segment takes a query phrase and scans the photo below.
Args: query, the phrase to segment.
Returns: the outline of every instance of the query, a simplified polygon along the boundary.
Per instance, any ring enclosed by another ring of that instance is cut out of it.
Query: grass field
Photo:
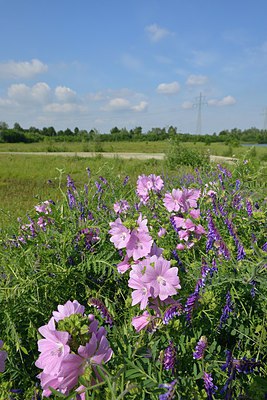
[[[85,152],[132,152],[155,153],[165,153],[168,149],[170,145],[170,141],[146,142],[89,142],[59,143],[51,141],[51,142],[34,143],[30,144],[20,143],[0,143],[0,152],[18,152],[16,151],[31,152],[35,151],[38,152]],[[258,158],[261,160],[267,161],[267,147],[240,146],[236,147],[232,147],[223,143],[213,143],[207,146],[203,143],[184,143],[182,144],[191,148],[203,149],[213,155],[232,157],[232,156],[239,157],[243,156],[247,153],[253,151],[253,157]]]
[[[65,188],[67,174],[71,175],[78,185],[83,185],[87,180],[86,168],[90,167],[92,174],[92,180],[101,175],[107,178],[115,176],[122,180],[128,174],[134,181],[140,173],[167,174],[166,166],[163,161],[151,160],[146,161],[117,159],[107,160],[100,156],[89,158],[47,156],[16,155],[4,154],[8,151],[45,151],[49,152],[56,151],[95,151],[94,147],[95,143],[49,143],[49,149],[47,143],[24,144],[20,143],[17,144],[0,144],[0,228],[12,224],[18,217],[22,216],[40,201],[48,199],[56,199],[60,194],[59,186],[61,174],[63,188]],[[213,155],[244,157],[261,160],[267,160],[267,147],[251,148],[241,146],[233,149],[219,142],[206,147],[203,143],[184,143],[188,147],[207,150]],[[112,143],[100,143],[102,151],[117,152],[137,152],[160,153],[168,150],[169,142],[122,142]]]
[[[69,173],[79,187],[88,181],[86,169],[88,166],[92,172],[91,180],[96,180],[99,176],[103,176],[107,179],[115,176],[119,179],[123,180],[127,174],[134,180],[141,173],[164,173],[164,164],[162,161],[154,160],[141,161],[137,160],[107,160],[100,157],[96,157],[87,159],[75,157],[68,157],[19,155],[15,155],[0,154],[0,161],[0,227],[6,226],[13,223],[17,217],[24,216],[26,211],[32,209],[34,205],[43,200],[50,199],[55,199],[61,196],[59,186],[61,185],[64,191],[66,186],[66,177]]]

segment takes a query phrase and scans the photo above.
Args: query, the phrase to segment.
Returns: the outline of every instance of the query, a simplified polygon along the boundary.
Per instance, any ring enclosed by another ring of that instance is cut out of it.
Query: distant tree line
[[[162,128],[156,127],[151,129],[143,133],[141,125],[133,129],[119,128],[116,126],[111,129],[109,133],[100,133],[97,129],[85,130],[81,130],[76,126],[73,131],[70,129],[56,131],[53,126],[40,129],[35,127],[31,127],[27,129],[22,128],[19,123],[15,123],[13,128],[9,128],[8,124],[4,122],[0,122],[0,142],[11,143],[16,143],[20,142],[29,143],[54,140],[59,142],[70,141],[77,142],[77,141],[86,142],[91,141],[102,142],[107,141],[111,142],[122,141],[160,141],[175,138],[183,142],[205,142],[207,145],[213,142],[224,142],[231,145],[237,145],[240,143],[254,143],[263,144],[267,143],[267,130],[263,130],[253,127],[243,130],[235,128],[230,130],[224,130],[218,133],[198,135],[194,134],[178,132],[176,127],[171,126]]]

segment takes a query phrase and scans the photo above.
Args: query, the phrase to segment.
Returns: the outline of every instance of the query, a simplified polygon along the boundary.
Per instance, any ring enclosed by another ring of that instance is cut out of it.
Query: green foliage
[[[197,168],[205,166],[209,163],[209,154],[203,151],[196,148],[189,148],[185,146],[176,140],[172,140],[167,151],[166,156],[166,162],[169,168],[173,169],[179,166],[190,166],[193,168]]]
[[[266,190],[259,191],[257,185],[264,181],[263,169],[258,170],[256,164],[242,161],[229,170],[222,166],[217,168],[205,163],[205,170],[201,169],[193,174],[176,175],[164,174],[165,187],[161,193],[151,193],[148,203],[139,205],[133,178],[125,185],[122,160],[115,160],[112,168],[101,159],[96,172],[82,180],[79,174],[81,167],[80,160],[73,164],[73,173],[78,180],[65,185],[65,176],[58,176],[58,198],[48,204],[50,210],[47,214],[34,209],[10,232],[1,231],[0,264],[0,336],[9,355],[5,373],[0,376],[0,399],[6,400],[10,394],[9,389],[23,389],[23,393],[12,396],[19,400],[29,400],[41,393],[36,376],[41,371],[36,368],[38,328],[47,323],[59,304],[75,299],[86,307],[86,314],[94,313],[100,324],[105,325],[100,312],[88,303],[88,299],[93,297],[103,301],[114,321],[113,328],[106,326],[108,339],[114,354],[109,363],[96,367],[102,381],[94,381],[83,375],[78,383],[86,387],[86,399],[156,399],[167,390],[158,386],[177,380],[174,397],[178,399],[207,399],[203,381],[203,371],[210,373],[219,389],[213,398],[224,399],[226,394],[219,394],[229,378],[229,371],[220,369],[225,362],[225,350],[231,350],[236,363],[252,359],[258,363],[253,372],[246,374],[238,371],[228,386],[233,399],[264,399],[266,392],[266,360],[267,348],[266,325],[267,315],[266,252],[263,248],[266,241]],[[131,324],[132,318],[143,314],[138,305],[132,306],[131,290],[128,286],[129,273],[119,274],[116,267],[123,257],[110,242],[109,223],[118,217],[112,205],[120,199],[126,199],[131,206],[127,214],[120,216],[125,226],[132,229],[140,212],[148,219],[149,232],[168,260],[179,269],[181,288],[173,299],[180,302],[182,311],[165,325],[161,318],[170,305],[158,304],[162,315],[156,315],[156,307],[146,309],[155,318],[138,333]],[[165,193],[183,187],[202,189],[199,205],[201,212],[198,222],[203,225],[207,234],[210,230],[208,215],[212,215],[214,225],[219,234],[207,251],[207,235],[195,240],[192,247],[178,253],[178,258],[172,255],[181,239],[170,223],[171,215],[162,204]],[[72,315],[59,323],[59,329],[72,331],[72,341],[79,339],[85,343],[88,333],[85,328],[87,319],[79,315]],[[164,369],[164,354],[171,340],[174,344],[176,353],[174,370]],[[199,282],[205,282],[199,288],[199,296],[193,307],[190,322],[185,307],[189,296],[194,293]],[[206,336],[208,345],[202,359],[193,359],[193,353],[201,336]],[[228,292],[231,296],[232,311],[220,327],[220,321]],[[162,167],[155,160],[142,164],[143,172]],[[74,393],[64,394],[52,389],[52,398],[74,399]],[[239,249],[238,243],[242,245],[246,255],[237,261]],[[167,234],[160,238],[157,233],[161,227],[167,228]],[[223,243],[230,252],[226,258],[220,250]],[[209,272],[203,278],[203,262],[209,267]],[[234,235],[229,230],[226,219],[232,222]],[[248,212],[248,201],[252,211]],[[208,194],[211,189],[216,195]]]

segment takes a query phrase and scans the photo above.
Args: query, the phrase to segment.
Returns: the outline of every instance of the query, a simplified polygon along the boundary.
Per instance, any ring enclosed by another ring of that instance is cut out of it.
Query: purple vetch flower
[[[217,164],[218,169],[227,177],[229,178],[232,177],[232,173],[230,171],[223,167],[222,166],[221,164]]]
[[[201,337],[196,346],[195,350],[193,354],[193,358],[199,360],[204,358],[204,354],[206,349],[208,345],[207,338],[205,336],[201,336]]]
[[[237,244],[237,261],[240,261],[246,257],[246,253],[242,244],[238,241]]]
[[[256,362],[254,358],[249,360],[245,356],[241,359],[237,359],[233,358],[232,352],[230,350],[226,350],[226,363],[221,366],[221,370],[225,372],[226,370],[228,378],[226,382],[221,391],[221,395],[222,394],[226,393],[226,396],[231,395],[231,393],[228,389],[229,386],[231,382],[232,381],[236,379],[236,372],[247,374],[253,373],[255,368],[260,366],[260,362]],[[232,398],[230,397],[224,397],[228,399]]]
[[[250,359],[248,359],[245,357],[244,356],[241,360],[233,359],[233,364],[237,371],[240,373],[248,374],[253,373],[255,368],[260,366],[261,364],[261,363],[256,361],[254,358]]]
[[[217,229],[212,218],[210,210],[208,210],[208,230],[206,248],[206,252],[210,251],[215,243],[216,246],[214,247],[218,248],[218,253],[223,255],[226,259],[230,259],[231,255],[229,250],[226,245]]]
[[[67,175],[67,188],[69,188],[73,190],[74,191],[76,191],[76,188],[74,182],[70,176],[71,175]]]
[[[97,193],[101,193],[100,194],[104,192],[104,191],[101,185],[98,181],[95,181],[95,185],[97,189]]]
[[[169,346],[165,349],[164,353],[163,362],[163,368],[166,370],[170,370],[173,374],[175,369],[176,357],[177,353],[176,348],[171,340],[169,343]]]
[[[172,320],[175,316],[177,316],[181,315],[183,311],[183,307],[181,303],[177,302],[176,303],[171,305],[165,312],[163,316],[163,324],[167,325],[171,319]]]
[[[213,219],[211,215],[211,211],[209,209],[207,213],[208,217],[208,230],[206,248],[206,252],[210,251],[212,249],[213,245],[216,240],[220,239],[220,235],[219,235],[214,223]]]
[[[267,252],[267,241],[266,243],[264,243],[263,247],[262,245],[262,250],[266,252]]]
[[[238,191],[239,190],[241,185],[241,182],[238,178],[236,181],[236,186],[235,190]]]
[[[167,392],[163,394],[159,395],[159,400],[172,400],[174,398],[175,390],[176,385],[178,381],[176,379],[170,383],[165,384],[161,384],[160,383],[159,388],[162,388],[167,389]]]
[[[100,300],[95,298],[92,298],[88,300],[88,304],[91,305],[100,311],[102,317],[105,321],[105,322],[111,326],[113,325],[113,320],[106,306]]]
[[[216,265],[216,260],[214,257],[212,261],[212,266],[209,271],[211,277],[213,276],[214,272],[218,272],[217,263]]]
[[[228,291],[226,295],[226,303],[223,309],[222,314],[220,318],[220,319],[219,329],[223,328],[222,327],[226,322],[229,317],[230,313],[233,312],[233,305],[231,295],[229,291]]]
[[[7,358],[7,352],[3,350],[1,350],[0,353],[0,372],[4,372],[5,368],[5,362]],[[0,350],[3,346],[3,342],[4,341],[0,340]]]
[[[99,178],[106,186],[108,184],[107,180],[103,177],[101,176],[99,176]]]
[[[185,310],[187,322],[191,322],[193,310],[196,304],[199,299],[200,295],[199,293],[199,289],[198,284],[195,290],[187,299],[184,310]]]
[[[73,209],[76,205],[76,200],[72,192],[68,189],[67,192],[68,202],[70,209]]]
[[[219,214],[217,209],[217,205],[216,198],[217,200],[216,193],[214,192],[212,193],[210,193],[210,197],[212,202],[213,210],[214,214],[218,216]]]
[[[211,375],[204,371],[203,375],[204,385],[206,392],[208,396],[208,399],[211,400],[213,399],[213,395],[218,389],[218,387],[213,383],[213,379]]]
[[[123,187],[124,186],[128,183],[129,180],[129,176],[125,176],[123,183]]]
[[[239,193],[237,194],[233,197],[233,204],[232,202],[233,207],[237,209],[238,210],[240,210],[242,207],[242,199],[240,194]]]
[[[246,202],[246,206],[247,212],[249,217],[253,216],[252,205],[251,203],[247,198]]]

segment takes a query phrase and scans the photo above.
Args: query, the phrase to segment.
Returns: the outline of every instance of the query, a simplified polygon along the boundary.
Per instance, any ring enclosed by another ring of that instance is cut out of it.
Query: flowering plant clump
[[[90,385],[93,380],[98,379],[96,365],[100,365],[109,361],[113,353],[106,337],[107,332],[104,327],[99,327],[98,323],[93,314],[84,315],[84,307],[75,300],[73,302],[69,301],[64,305],[58,305],[58,311],[53,311],[53,316],[48,323],[37,330],[44,337],[38,341],[38,349],[40,354],[35,364],[39,368],[43,370],[38,376],[40,380],[43,391],[43,396],[48,397],[52,394],[51,389],[57,390],[61,393],[68,394],[74,387],[80,395],[81,399],[85,398],[86,388],[78,385],[79,377],[83,377]]]
[[[228,167],[218,165],[179,176],[173,172],[167,176],[143,171],[136,180],[97,176],[87,169],[88,180],[82,189],[71,177],[67,176],[66,191],[61,201],[40,201],[15,232],[2,238],[0,265],[1,336],[8,354],[8,363],[5,350],[0,349],[0,368],[5,370],[0,376],[0,398],[33,399],[38,400],[42,397],[74,399],[192,399],[262,399],[266,398],[267,352],[266,330],[267,288],[267,241],[266,237],[267,201],[265,191],[252,191],[249,182],[263,179],[261,173],[249,161]]]

